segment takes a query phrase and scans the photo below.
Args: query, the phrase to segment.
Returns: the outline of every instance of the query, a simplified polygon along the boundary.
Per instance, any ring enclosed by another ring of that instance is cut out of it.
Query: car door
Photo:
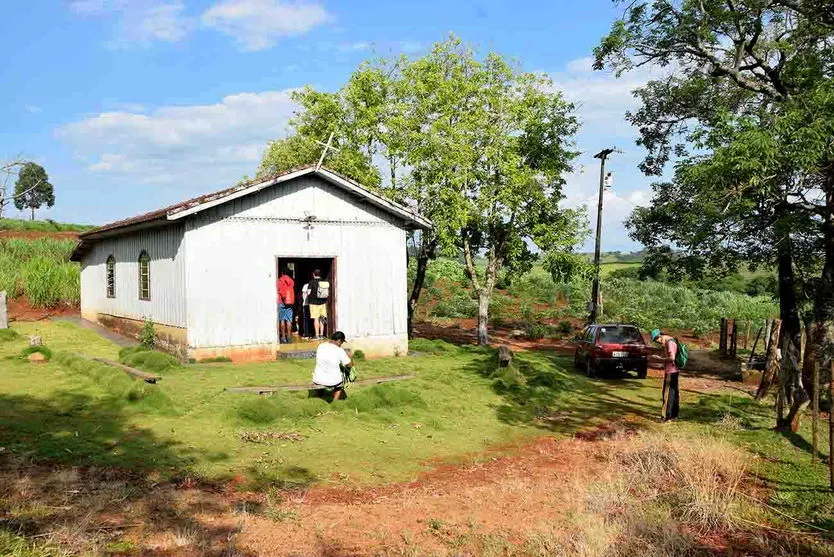
[[[591,347],[593,343],[592,340],[594,336],[595,326],[588,326],[583,332],[583,334],[579,343],[579,353],[580,351],[579,359],[581,363],[585,363],[589,356]]]

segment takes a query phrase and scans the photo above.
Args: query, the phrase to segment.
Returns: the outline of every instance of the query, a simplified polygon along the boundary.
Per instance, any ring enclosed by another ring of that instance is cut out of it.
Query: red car
[[[599,373],[605,371],[636,371],[638,377],[642,379],[646,377],[648,348],[640,329],[634,325],[616,324],[592,324],[585,328],[581,336],[577,340],[577,345],[574,364],[577,369],[584,369],[588,377],[594,377]]]

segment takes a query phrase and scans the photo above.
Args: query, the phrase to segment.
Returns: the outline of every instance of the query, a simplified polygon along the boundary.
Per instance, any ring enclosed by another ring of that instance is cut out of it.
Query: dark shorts
[[[286,306],[283,304],[279,304],[279,322],[292,322],[293,316],[293,308],[290,306]]]

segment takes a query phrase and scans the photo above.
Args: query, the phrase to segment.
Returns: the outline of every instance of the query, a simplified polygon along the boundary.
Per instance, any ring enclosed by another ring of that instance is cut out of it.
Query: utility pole
[[[592,298],[590,304],[590,309],[589,322],[593,323],[597,321],[600,302],[600,266],[601,234],[603,203],[603,197],[605,185],[605,163],[608,156],[616,150],[613,148],[607,148],[598,153],[593,157],[600,159],[600,170],[599,195],[595,244],[594,265],[594,277],[592,289]]]

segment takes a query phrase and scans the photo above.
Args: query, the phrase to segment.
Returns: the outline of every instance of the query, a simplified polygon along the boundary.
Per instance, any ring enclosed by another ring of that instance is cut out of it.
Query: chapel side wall
[[[164,227],[96,241],[82,259],[81,268],[81,309],[83,318],[98,322],[98,315],[118,317],[142,322],[149,319],[158,324],[181,328],[186,327],[186,313],[184,287],[184,228],[181,224]],[[138,258],[143,249],[150,256],[150,300],[139,300],[139,279]],[[106,261],[111,254],[115,260],[115,297],[107,297],[106,280]]]
[[[186,283],[189,344],[193,352],[202,355],[236,355],[243,359],[248,350],[255,360],[267,357],[278,349],[276,293],[276,257],[336,257],[336,303],[337,325],[349,337],[354,348],[369,348],[369,356],[403,354],[407,351],[406,310],[406,231],[383,211],[357,201],[348,194],[318,177],[306,176],[190,216],[186,224]],[[306,217],[305,213],[317,217],[310,229],[297,220]]]

